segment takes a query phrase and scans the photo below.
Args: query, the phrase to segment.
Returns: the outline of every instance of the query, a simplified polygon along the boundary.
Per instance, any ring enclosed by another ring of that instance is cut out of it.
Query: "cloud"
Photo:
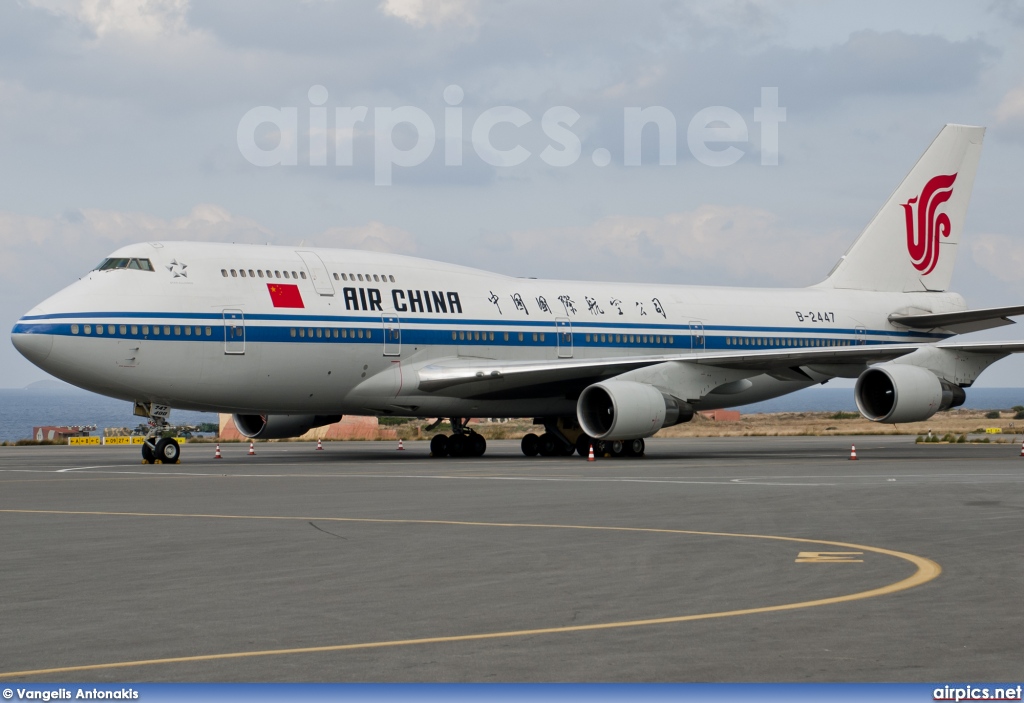
[[[144,37],[183,31],[186,26],[185,18],[189,5],[189,0],[28,0],[29,5],[44,9],[55,15],[71,18],[85,26],[97,37],[119,33]]]
[[[479,0],[382,0],[380,7],[384,14],[401,19],[414,27],[423,27],[429,24],[436,27],[446,24],[452,24],[471,27],[480,23],[477,14],[479,7]]]
[[[1024,290],[1024,281],[1021,276],[1021,271],[1024,271],[1024,238],[998,234],[978,234],[973,236],[970,244],[972,257],[977,265],[999,280],[1009,284],[1018,291]]]
[[[757,285],[808,285],[821,280],[844,249],[842,232],[817,235],[785,227],[774,213],[760,208],[706,204],[689,211],[676,212],[659,217],[614,215],[601,218],[588,226],[536,229],[486,235],[478,265],[485,267],[500,256],[504,271],[519,265],[522,275],[564,278],[568,267],[584,263],[589,279],[594,271],[606,272],[604,278],[681,283],[719,284],[738,280]]]
[[[400,228],[386,225],[378,221],[372,221],[363,226],[329,228],[315,238],[318,246],[366,250],[370,251],[411,255],[417,252],[417,243],[413,235]]]

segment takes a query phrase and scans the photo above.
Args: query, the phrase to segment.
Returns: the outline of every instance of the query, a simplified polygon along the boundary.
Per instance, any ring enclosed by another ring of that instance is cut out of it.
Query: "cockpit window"
[[[94,270],[100,271],[118,269],[128,269],[150,271],[154,271],[150,259],[128,258],[107,258],[102,261]]]

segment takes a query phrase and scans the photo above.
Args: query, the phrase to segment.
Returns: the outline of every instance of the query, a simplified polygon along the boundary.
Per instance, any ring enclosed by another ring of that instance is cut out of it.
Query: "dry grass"
[[[655,436],[662,437],[790,436],[918,435],[927,435],[929,431],[934,435],[944,436],[945,434],[987,436],[994,441],[1013,441],[1016,432],[1024,432],[1024,421],[1014,420],[1012,411],[1003,411],[999,419],[985,418],[986,410],[954,410],[938,413],[927,421],[895,425],[886,425],[869,421],[853,413],[819,412],[796,412],[753,414],[744,416],[738,421],[732,422],[708,420],[698,415],[691,422],[663,429]],[[985,435],[985,428],[1000,428],[1003,434]]]

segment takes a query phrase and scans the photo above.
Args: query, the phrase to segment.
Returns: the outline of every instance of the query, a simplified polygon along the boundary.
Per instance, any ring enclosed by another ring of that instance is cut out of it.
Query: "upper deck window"
[[[104,270],[123,269],[142,270],[152,272],[154,269],[149,259],[131,258],[105,258],[94,270],[102,271]]]

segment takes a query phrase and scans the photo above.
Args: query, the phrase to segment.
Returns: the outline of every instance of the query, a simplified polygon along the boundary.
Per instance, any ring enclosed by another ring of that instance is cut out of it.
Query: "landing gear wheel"
[[[613,458],[622,458],[625,454],[625,446],[623,441],[615,440],[608,443],[608,448]]]
[[[578,437],[575,443],[575,448],[580,457],[587,458],[589,455],[590,447],[594,445],[595,443],[593,439],[587,435],[581,433]]]
[[[562,456],[572,456],[576,452],[576,448],[574,444],[570,443],[565,443],[561,441],[558,441],[558,454]]]
[[[635,439],[631,440],[627,440],[623,443],[625,455],[629,457],[639,457],[643,455],[645,450],[645,443],[643,439]]]
[[[602,440],[595,440],[594,445],[595,456],[600,457],[610,456],[609,442]]]
[[[454,434],[448,438],[447,448],[450,457],[457,458],[467,455],[468,443],[465,436],[460,434]]]
[[[540,439],[535,433],[528,433],[521,439],[521,449],[524,455],[530,457],[536,456],[539,452]]]
[[[486,451],[486,441],[483,436],[474,432],[468,438],[468,455],[476,457],[482,457]]]
[[[448,446],[449,442],[448,437],[443,434],[438,434],[431,438],[430,447],[431,456],[437,458],[442,458],[448,456],[449,452]]]
[[[144,442],[142,445],[142,452],[143,462],[147,464],[153,464],[156,458],[154,452],[153,447],[149,444]]]
[[[538,452],[542,456],[549,457],[559,454],[559,443],[557,439],[553,434],[545,432],[539,438]]]
[[[177,442],[171,438],[164,438],[158,442],[154,453],[157,460],[164,464],[177,464],[180,457],[180,448]]]

